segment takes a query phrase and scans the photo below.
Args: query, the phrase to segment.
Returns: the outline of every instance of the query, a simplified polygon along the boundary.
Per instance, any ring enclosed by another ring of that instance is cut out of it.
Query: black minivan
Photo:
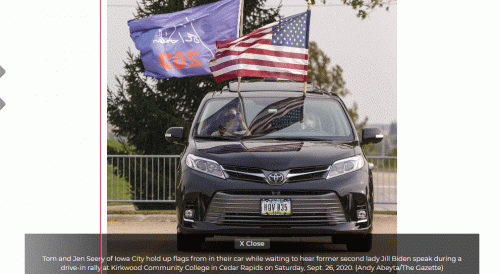
[[[206,237],[217,235],[256,236],[310,236],[329,235],[334,243],[345,243],[349,251],[367,251],[371,249],[371,236],[374,204],[372,174],[362,149],[362,145],[381,141],[383,137],[378,129],[363,129],[361,139],[358,135],[344,103],[336,94],[326,93],[309,84],[285,81],[250,81],[241,83],[239,93],[237,81],[222,90],[207,94],[200,105],[189,133],[185,134],[184,129],[179,127],[170,128],[166,133],[167,140],[186,146],[178,172],[176,187],[176,197],[178,221],[177,246],[179,250],[191,250],[200,248]]]

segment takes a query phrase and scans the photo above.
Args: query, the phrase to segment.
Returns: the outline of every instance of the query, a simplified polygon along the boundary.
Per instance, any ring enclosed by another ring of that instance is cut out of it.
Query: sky
[[[391,5],[388,12],[384,9],[374,10],[366,19],[362,20],[356,16],[357,12],[348,6],[340,5],[340,1],[330,0],[325,6],[318,1],[311,9],[310,41],[316,41],[320,49],[324,51],[331,59],[331,66],[338,65],[344,70],[343,76],[346,83],[346,87],[351,93],[344,100],[348,107],[352,106],[353,102],[357,102],[360,117],[368,117],[368,124],[387,124],[397,120],[397,56],[396,25],[397,5]],[[136,0],[108,0],[108,6],[107,77],[108,85],[112,90],[116,90],[115,76],[124,73],[123,62],[126,58],[126,53],[129,48],[134,52],[139,53],[130,37],[127,21],[133,18],[136,8]],[[281,16],[288,16],[305,11],[307,7],[304,0],[285,0],[281,12]],[[267,0],[266,7],[276,7],[281,0]]]

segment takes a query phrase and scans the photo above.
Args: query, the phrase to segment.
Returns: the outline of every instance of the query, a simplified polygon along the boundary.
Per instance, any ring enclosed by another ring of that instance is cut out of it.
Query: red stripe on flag
[[[212,67],[211,66],[211,70],[215,72],[216,71],[224,68],[230,66],[240,64],[245,64],[265,66],[283,68],[301,70],[307,71],[308,65],[293,64],[263,60],[257,59],[240,58],[238,59],[232,59]]]
[[[289,73],[276,72],[262,71],[258,71],[242,69],[231,71],[230,72],[222,74],[216,77],[215,76],[215,81],[220,82],[234,78],[241,77],[261,77],[282,78],[287,79],[304,82],[307,81],[307,75],[300,75]]]
[[[257,44],[271,45],[272,44],[272,40],[270,39],[261,39],[251,42],[238,43],[236,46],[239,47],[250,47]]]
[[[249,37],[244,36],[241,38],[244,38],[236,42],[233,42],[237,39],[222,41],[216,41],[216,45],[218,49],[221,48],[227,48],[231,46],[238,45],[239,45],[245,41],[250,40],[248,39],[260,38],[266,35],[271,34],[273,33],[271,32],[267,32],[263,33],[260,33],[253,36],[247,36]]]
[[[262,49],[256,48],[248,48],[248,49],[241,51],[236,51],[228,50],[221,52],[217,52],[216,56],[214,57],[217,59],[222,58],[222,57],[231,55],[236,56],[240,55],[242,53],[249,53],[265,55],[280,57],[283,57],[299,59],[308,60],[308,54],[295,53],[273,50]]]
[[[229,51],[229,49],[233,49],[234,51],[234,47],[247,48],[252,48],[252,46],[259,45],[272,45],[272,40],[270,39],[259,39],[252,42],[238,43],[236,46],[227,48]],[[220,58],[226,51],[222,50],[218,50],[215,55],[216,58]]]

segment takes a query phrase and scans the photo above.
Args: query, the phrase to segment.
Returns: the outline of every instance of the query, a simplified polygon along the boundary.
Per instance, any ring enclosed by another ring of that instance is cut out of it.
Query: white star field
[[[307,47],[306,43],[307,25],[307,13],[303,13],[297,16],[291,16],[284,19],[280,22],[281,23],[273,28],[272,44],[274,45],[294,47],[305,48]]]

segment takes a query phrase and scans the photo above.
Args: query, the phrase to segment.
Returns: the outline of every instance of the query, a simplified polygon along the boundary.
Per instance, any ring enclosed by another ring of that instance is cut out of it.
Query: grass
[[[133,214],[152,215],[157,215],[172,214],[176,214],[176,211],[174,210],[109,210],[108,209],[107,214]]]
[[[107,206],[111,206],[126,205],[132,205],[135,203],[131,202],[109,202],[108,201]]]
[[[391,215],[397,215],[397,211],[374,211],[374,214]]]
[[[126,200],[130,199],[130,184],[121,176],[117,176],[114,172],[115,167],[108,163],[107,168],[107,200]],[[136,148],[134,146],[126,144],[125,145],[117,141],[108,139],[107,142],[108,150],[108,154],[110,151],[115,151],[115,153],[128,154],[133,154]],[[132,204],[130,203],[113,203],[114,205]],[[114,164],[116,166],[116,160]]]
[[[374,172],[388,172],[397,173],[397,168],[388,168],[376,167],[371,171]]]
[[[107,168],[107,200],[125,200],[130,199],[130,184],[122,177],[114,174],[112,165],[108,163]],[[129,203],[122,203],[125,204],[131,204]]]

